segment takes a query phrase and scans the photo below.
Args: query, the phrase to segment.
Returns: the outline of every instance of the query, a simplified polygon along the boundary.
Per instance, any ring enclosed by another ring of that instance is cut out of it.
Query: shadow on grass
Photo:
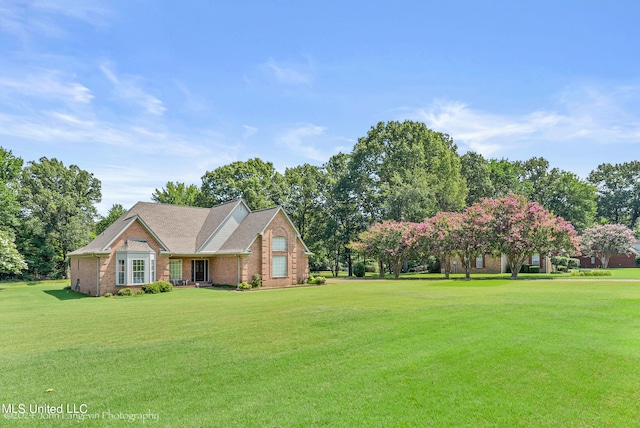
[[[71,290],[62,290],[47,290],[43,292],[62,301],[67,300],[74,300],[92,297],[85,294],[76,292]]]

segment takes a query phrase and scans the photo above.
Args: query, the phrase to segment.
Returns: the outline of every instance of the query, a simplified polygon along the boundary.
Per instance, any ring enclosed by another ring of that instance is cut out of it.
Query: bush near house
[[[365,263],[361,262],[359,262],[354,265],[353,270],[354,275],[361,278],[365,277],[366,271],[366,267]]]
[[[118,289],[117,295],[120,296],[129,296],[133,295],[133,292],[131,288],[123,288],[119,290]]]

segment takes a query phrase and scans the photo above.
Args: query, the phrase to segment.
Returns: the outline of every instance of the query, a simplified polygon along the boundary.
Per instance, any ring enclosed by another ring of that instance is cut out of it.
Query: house
[[[640,240],[636,240],[633,246],[629,248],[629,253],[625,254],[616,254],[611,256],[608,263],[608,268],[634,268],[638,267],[636,259],[640,253]],[[602,262],[599,257],[580,256],[579,259],[581,268],[602,268]]]
[[[476,257],[472,264],[471,270],[471,274],[486,273],[492,274],[501,273],[507,273],[509,269],[508,265],[507,256],[503,254],[499,257],[488,255],[483,255]],[[525,265],[533,266],[537,266],[540,268],[539,272],[544,273],[549,273],[551,266],[550,257],[543,257],[538,253],[533,255],[526,258],[524,262]],[[450,273],[464,273],[464,267],[459,258],[453,257],[451,260]],[[444,268],[442,268],[442,272],[444,272]]]
[[[160,280],[172,281],[175,285],[202,284],[223,284],[234,285],[244,282],[250,282],[255,274],[259,274],[265,287],[283,286],[304,282],[308,276],[308,258],[311,254],[293,223],[281,207],[252,211],[242,199],[207,208],[202,208],[139,202],[87,245],[69,254],[72,289],[78,284],[81,293],[97,296],[116,292],[123,287],[139,288],[144,284]]]

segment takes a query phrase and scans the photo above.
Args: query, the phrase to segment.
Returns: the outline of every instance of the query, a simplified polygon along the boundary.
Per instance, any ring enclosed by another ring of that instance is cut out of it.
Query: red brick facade
[[[193,284],[192,267],[192,260],[206,260],[208,264],[208,278],[201,283],[236,285],[240,282],[251,282],[254,275],[260,274],[263,287],[273,287],[291,285],[304,282],[308,275],[308,255],[303,243],[299,239],[295,230],[281,209],[266,227],[262,235],[257,235],[249,250],[249,254],[231,255],[218,255],[203,257],[194,255],[190,256],[164,255],[161,251],[161,246],[139,221],[134,222],[111,243],[111,253],[99,255],[83,255],[71,257],[71,284],[73,288],[79,280],[80,292],[94,296],[109,293],[115,294],[124,287],[129,287],[135,290],[141,286],[116,286],[116,249],[120,247],[129,239],[145,240],[155,253],[156,266],[155,270],[156,274],[151,280],[170,280],[170,259],[182,259],[182,278]],[[273,275],[272,258],[278,255],[287,256],[286,276],[277,277]],[[272,243],[274,237],[284,237],[286,241],[286,252],[274,251]]]

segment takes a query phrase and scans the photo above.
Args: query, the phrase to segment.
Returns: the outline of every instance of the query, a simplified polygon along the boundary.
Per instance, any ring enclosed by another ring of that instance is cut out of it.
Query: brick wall
[[[148,232],[136,221],[127,228],[111,245],[112,251],[124,244],[127,239],[133,238],[146,240],[151,248],[156,252],[156,274],[157,278],[161,278],[168,279],[168,257],[160,257],[159,253],[160,247]],[[91,295],[95,295],[97,286],[96,275],[96,257],[71,257],[71,271],[73,286],[75,288],[75,281],[79,278],[81,282],[81,292]],[[108,256],[103,256],[99,258],[100,270],[100,295],[107,293],[116,294],[121,287],[116,285],[116,261],[115,252]],[[130,287],[135,290],[140,287]],[[79,262],[80,269],[77,268]],[[87,286],[83,286],[85,282]]]

